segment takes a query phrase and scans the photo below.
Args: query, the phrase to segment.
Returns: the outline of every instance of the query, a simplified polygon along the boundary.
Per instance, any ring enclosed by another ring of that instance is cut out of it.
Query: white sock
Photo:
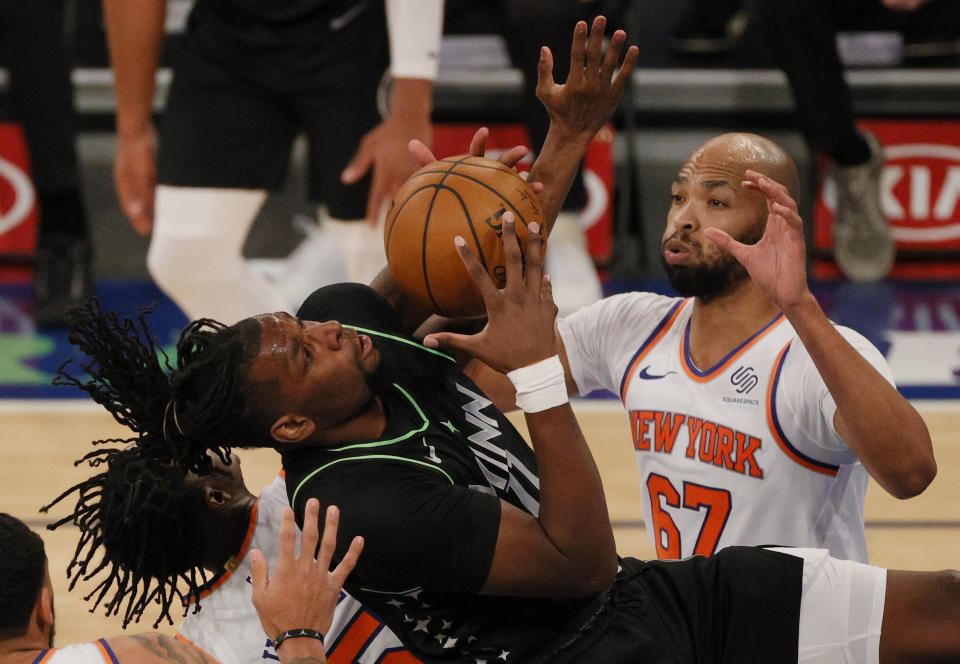
[[[560,212],[548,238],[545,259],[545,267],[552,279],[554,300],[559,310],[559,315],[564,316],[601,299],[603,295],[599,277],[588,251],[584,234],[579,225],[579,215],[574,212]]]
[[[241,251],[251,225],[267,195],[263,190],[175,187],[163,185],[156,189],[154,228],[147,259],[148,268],[155,281],[191,319],[206,317],[214,318],[226,324],[232,324],[251,315],[282,310],[290,311],[293,305],[246,264]]]

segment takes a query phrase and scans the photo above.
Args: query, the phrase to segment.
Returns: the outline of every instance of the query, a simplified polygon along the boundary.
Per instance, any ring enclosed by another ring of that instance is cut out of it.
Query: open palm
[[[704,234],[719,246],[728,251],[746,268],[752,279],[767,295],[770,299],[782,309],[788,308],[804,299],[809,292],[806,279],[806,259],[803,222],[799,215],[796,203],[783,185],[755,171],[748,170],[745,175],[744,188],[762,193],[766,198],[768,214],[764,235],[757,244],[747,245],[736,241],[725,232],[716,228],[705,229]]]

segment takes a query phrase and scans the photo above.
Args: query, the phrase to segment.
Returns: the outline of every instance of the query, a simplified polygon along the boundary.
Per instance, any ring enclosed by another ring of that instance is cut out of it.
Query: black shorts
[[[610,591],[607,602],[562,649],[544,660],[551,662],[628,664],[642,661],[646,664],[766,664],[797,661],[803,559],[754,547],[729,547],[709,558],[698,556],[681,561],[643,561],[623,559],[621,572]]]
[[[340,174],[356,150],[362,137],[381,121],[376,102],[377,89],[386,67],[387,56],[371,51],[369,57],[342,59],[318,74],[315,88],[297,91],[283,84],[272,85],[267,76],[251,76],[249,68],[236,71],[184,42],[173,55],[174,78],[159,129],[158,178],[161,185],[279,190],[286,176],[293,141],[298,134],[305,133],[308,143],[308,182],[310,199],[327,204],[331,217],[348,219],[364,217],[370,176],[350,187],[340,183]]]

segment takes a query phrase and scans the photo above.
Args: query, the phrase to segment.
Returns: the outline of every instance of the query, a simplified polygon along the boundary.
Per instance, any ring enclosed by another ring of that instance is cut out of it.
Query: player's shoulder
[[[624,320],[639,319],[657,321],[684,302],[683,298],[667,296],[655,293],[642,291],[632,291],[612,295],[604,298],[573,313],[563,319],[572,323],[585,320]]]
[[[148,632],[139,634],[125,635],[103,639],[91,645],[104,648],[101,652],[107,653],[108,659],[100,661],[113,661],[119,664],[156,664],[168,662],[188,661],[197,664],[219,664],[209,654],[187,642],[168,635],[154,632]],[[72,664],[77,664],[86,660],[74,659]]]
[[[862,333],[850,327],[831,321],[835,330],[862,355],[880,355],[881,353],[877,346]],[[790,323],[785,320],[782,325],[788,336],[788,340],[792,346],[802,347],[802,343],[798,335]]]

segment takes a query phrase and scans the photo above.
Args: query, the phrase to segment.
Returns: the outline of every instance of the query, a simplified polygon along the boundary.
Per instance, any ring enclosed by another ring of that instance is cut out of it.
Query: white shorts
[[[803,558],[804,564],[799,629],[798,664],[879,664],[879,647],[886,587],[886,569],[830,557],[828,551],[824,549],[777,547],[772,550]]]

